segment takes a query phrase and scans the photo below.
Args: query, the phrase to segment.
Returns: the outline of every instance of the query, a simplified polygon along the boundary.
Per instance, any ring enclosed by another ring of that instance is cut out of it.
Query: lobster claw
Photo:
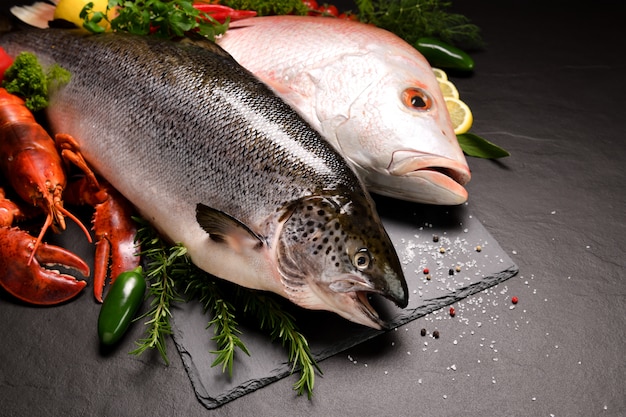
[[[53,270],[45,269],[40,265],[60,265],[67,268],[75,269],[85,276],[89,276],[89,266],[75,254],[59,247],[43,243],[38,246],[35,255],[29,263],[29,259],[35,245],[36,239],[20,229],[7,227],[0,227],[0,279],[0,286],[17,298],[25,302],[38,305],[52,305],[64,302],[73,298],[86,286],[86,282],[77,280],[73,277]]]

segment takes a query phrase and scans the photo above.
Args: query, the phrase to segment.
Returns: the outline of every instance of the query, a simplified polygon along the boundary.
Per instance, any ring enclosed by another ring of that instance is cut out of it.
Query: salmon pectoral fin
[[[209,234],[212,240],[225,243],[236,251],[241,252],[245,248],[252,248],[259,249],[265,245],[265,240],[246,225],[228,214],[200,203],[196,205],[196,219],[201,227]]]

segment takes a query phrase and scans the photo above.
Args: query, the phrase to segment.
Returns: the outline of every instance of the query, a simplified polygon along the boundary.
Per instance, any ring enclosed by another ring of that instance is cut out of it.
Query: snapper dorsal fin
[[[250,247],[258,249],[265,245],[265,240],[244,223],[236,219],[228,214],[200,203],[196,205],[196,219],[199,224],[210,236],[215,241],[225,243],[235,250],[239,252],[245,247]]]

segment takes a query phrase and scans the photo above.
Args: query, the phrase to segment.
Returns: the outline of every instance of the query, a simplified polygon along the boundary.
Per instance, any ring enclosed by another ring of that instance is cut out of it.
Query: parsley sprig
[[[221,24],[209,15],[193,7],[193,2],[189,0],[140,0],[136,1],[120,0],[109,0],[106,11],[94,11],[94,2],[85,5],[80,14],[80,18],[84,20],[83,27],[93,33],[100,33],[106,30],[101,24],[104,20],[109,23],[111,30],[115,31],[126,32],[137,35],[152,35],[167,39],[182,37],[191,32],[195,33],[210,40],[215,40],[216,36],[225,33],[228,27],[228,22]],[[115,17],[109,18],[113,15],[112,10],[116,10]]]

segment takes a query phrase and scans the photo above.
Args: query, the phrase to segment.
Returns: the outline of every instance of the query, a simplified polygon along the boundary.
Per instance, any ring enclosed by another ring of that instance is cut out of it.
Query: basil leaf
[[[457,136],[459,144],[464,153],[469,156],[488,159],[495,159],[510,156],[509,152],[479,136],[471,133],[464,133]]]

